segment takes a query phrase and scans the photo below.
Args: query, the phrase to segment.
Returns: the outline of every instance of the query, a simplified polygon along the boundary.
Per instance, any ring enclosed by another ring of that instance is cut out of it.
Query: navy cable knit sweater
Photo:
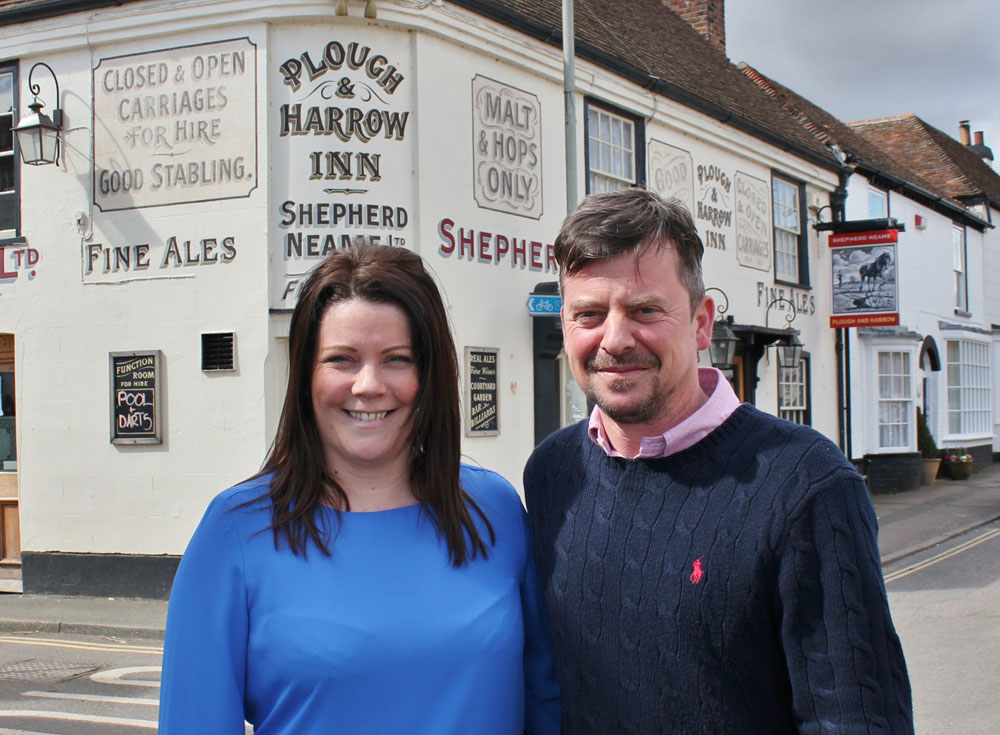
[[[538,569],[544,587],[556,649],[566,735],[636,734],[781,735],[788,733],[913,733],[910,689],[902,651],[890,618],[876,540],[876,519],[864,483],[836,446],[813,430],[783,421],[744,404],[720,427],[691,448],[659,460],[611,459],[587,437],[586,421],[549,436],[534,452],[525,470],[524,481]]]

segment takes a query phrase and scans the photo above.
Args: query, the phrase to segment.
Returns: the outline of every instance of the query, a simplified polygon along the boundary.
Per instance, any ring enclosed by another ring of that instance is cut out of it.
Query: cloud
[[[995,37],[1000,21],[1000,4],[963,0],[943,3],[938,0],[840,0],[834,3],[811,0],[772,0],[765,5],[753,0],[727,0],[725,9],[728,56],[735,62],[743,60],[845,121],[892,116],[911,112],[957,139],[959,120],[969,119],[973,130],[985,130],[985,143],[994,147],[1000,158],[1000,47]]]

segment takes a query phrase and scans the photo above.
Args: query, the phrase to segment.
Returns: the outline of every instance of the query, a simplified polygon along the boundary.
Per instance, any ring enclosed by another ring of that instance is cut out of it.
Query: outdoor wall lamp
[[[733,315],[724,316],[729,308],[729,300],[727,295],[720,287],[710,287],[705,290],[706,294],[713,291],[718,292],[724,300],[724,304],[717,304],[716,309],[718,316],[714,322],[709,351],[712,365],[722,371],[733,367],[736,348],[742,342],[755,355],[754,360],[758,359],[773,342],[777,349],[777,358],[779,366],[787,368],[796,368],[800,364],[802,351],[804,346],[799,337],[800,332],[789,325],[797,317],[797,310],[793,302],[786,298],[780,297],[774,299],[766,307],[764,329],[736,324]],[[782,329],[771,329],[768,324],[770,309],[782,302],[788,304],[791,309],[786,315],[786,327]],[[740,330],[739,336],[735,330]]]
[[[58,107],[60,97],[58,80],[52,69],[45,62],[37,62],[31,68],[28,75],[28,86],[35,100],[28,106],[31,112],[20,120],[17,126],[13,129],[17,137],[18,146],[24,163],[32,165],[40,165],[58,163],[60,141],[59,136],[63,123],[63,111]],[[39,100],[40,86],[32,81],[33,74],[38,67],[44,67],[51,74],[55,88],[55,106],[52,111],[52,119],[42,111],[44,104]]]
[[[377,16],[375,0],[367,0],[366,3],[364,13],[364,17],[370,19],[375,19]],[[339,16],[344,16],[348,15],[347,0],[337,0],[335,11],[335,14]]]
[[[791,322],[797,317],[797,311],[793,302],[783,297],[777,297],[767,305],[765,313],[765,327],[768,327],[769,313],[772,307],[781,302],[787,303],[791,308],[790,314],[786,314],[786,334],[779,339],[777,346],[777,359],[780,367],[789,368],[797,368],[800,364],[803,345],[798,336],[801,332],[791,328]]]
[[[706,288],[706,294],[710,291],[718,291],[725,300],[725,304],[715,306],[719,317],[714,321],[712,335],[709,348],[711,362],[714,367],[724,370],[732,367],[736,348],[740,340],[735,334],[730,326],[733,322],[733,316],[722,318],[728,310],[729,304],[728,297],[722,289],[715,287]]]

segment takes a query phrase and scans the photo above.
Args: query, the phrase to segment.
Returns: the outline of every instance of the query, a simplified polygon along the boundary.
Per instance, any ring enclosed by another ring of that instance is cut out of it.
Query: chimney
[[[971,144],[970,133],[970,124],[968,120],[960,120],[959,125],[960,141],[963,145],[968,146]]]
[[[974,152],[986,163],[991,166],[994,159],[992,150],[984,144],[983,131],[975,131],[975,144],[969,147]]]
[[[661,0],[722,53],[726,53],[725,34],[724,0]]]

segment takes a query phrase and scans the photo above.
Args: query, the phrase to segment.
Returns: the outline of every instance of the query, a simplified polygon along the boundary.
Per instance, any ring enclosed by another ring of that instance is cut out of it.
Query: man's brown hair
[[[704,247],[689,211],[676,200],[666,201],[653,192],[639,188],[627,188],[615,191],[590,195],[566,218],[555,241],[554,254],[560,269],[560,286],[566,276],[573,275],[592,263],[632,252],[638,258],[646,248],[674,248],[678,256],[678,276],[689,292],[692,312],[700,305],[705,293],[701,263]]]

